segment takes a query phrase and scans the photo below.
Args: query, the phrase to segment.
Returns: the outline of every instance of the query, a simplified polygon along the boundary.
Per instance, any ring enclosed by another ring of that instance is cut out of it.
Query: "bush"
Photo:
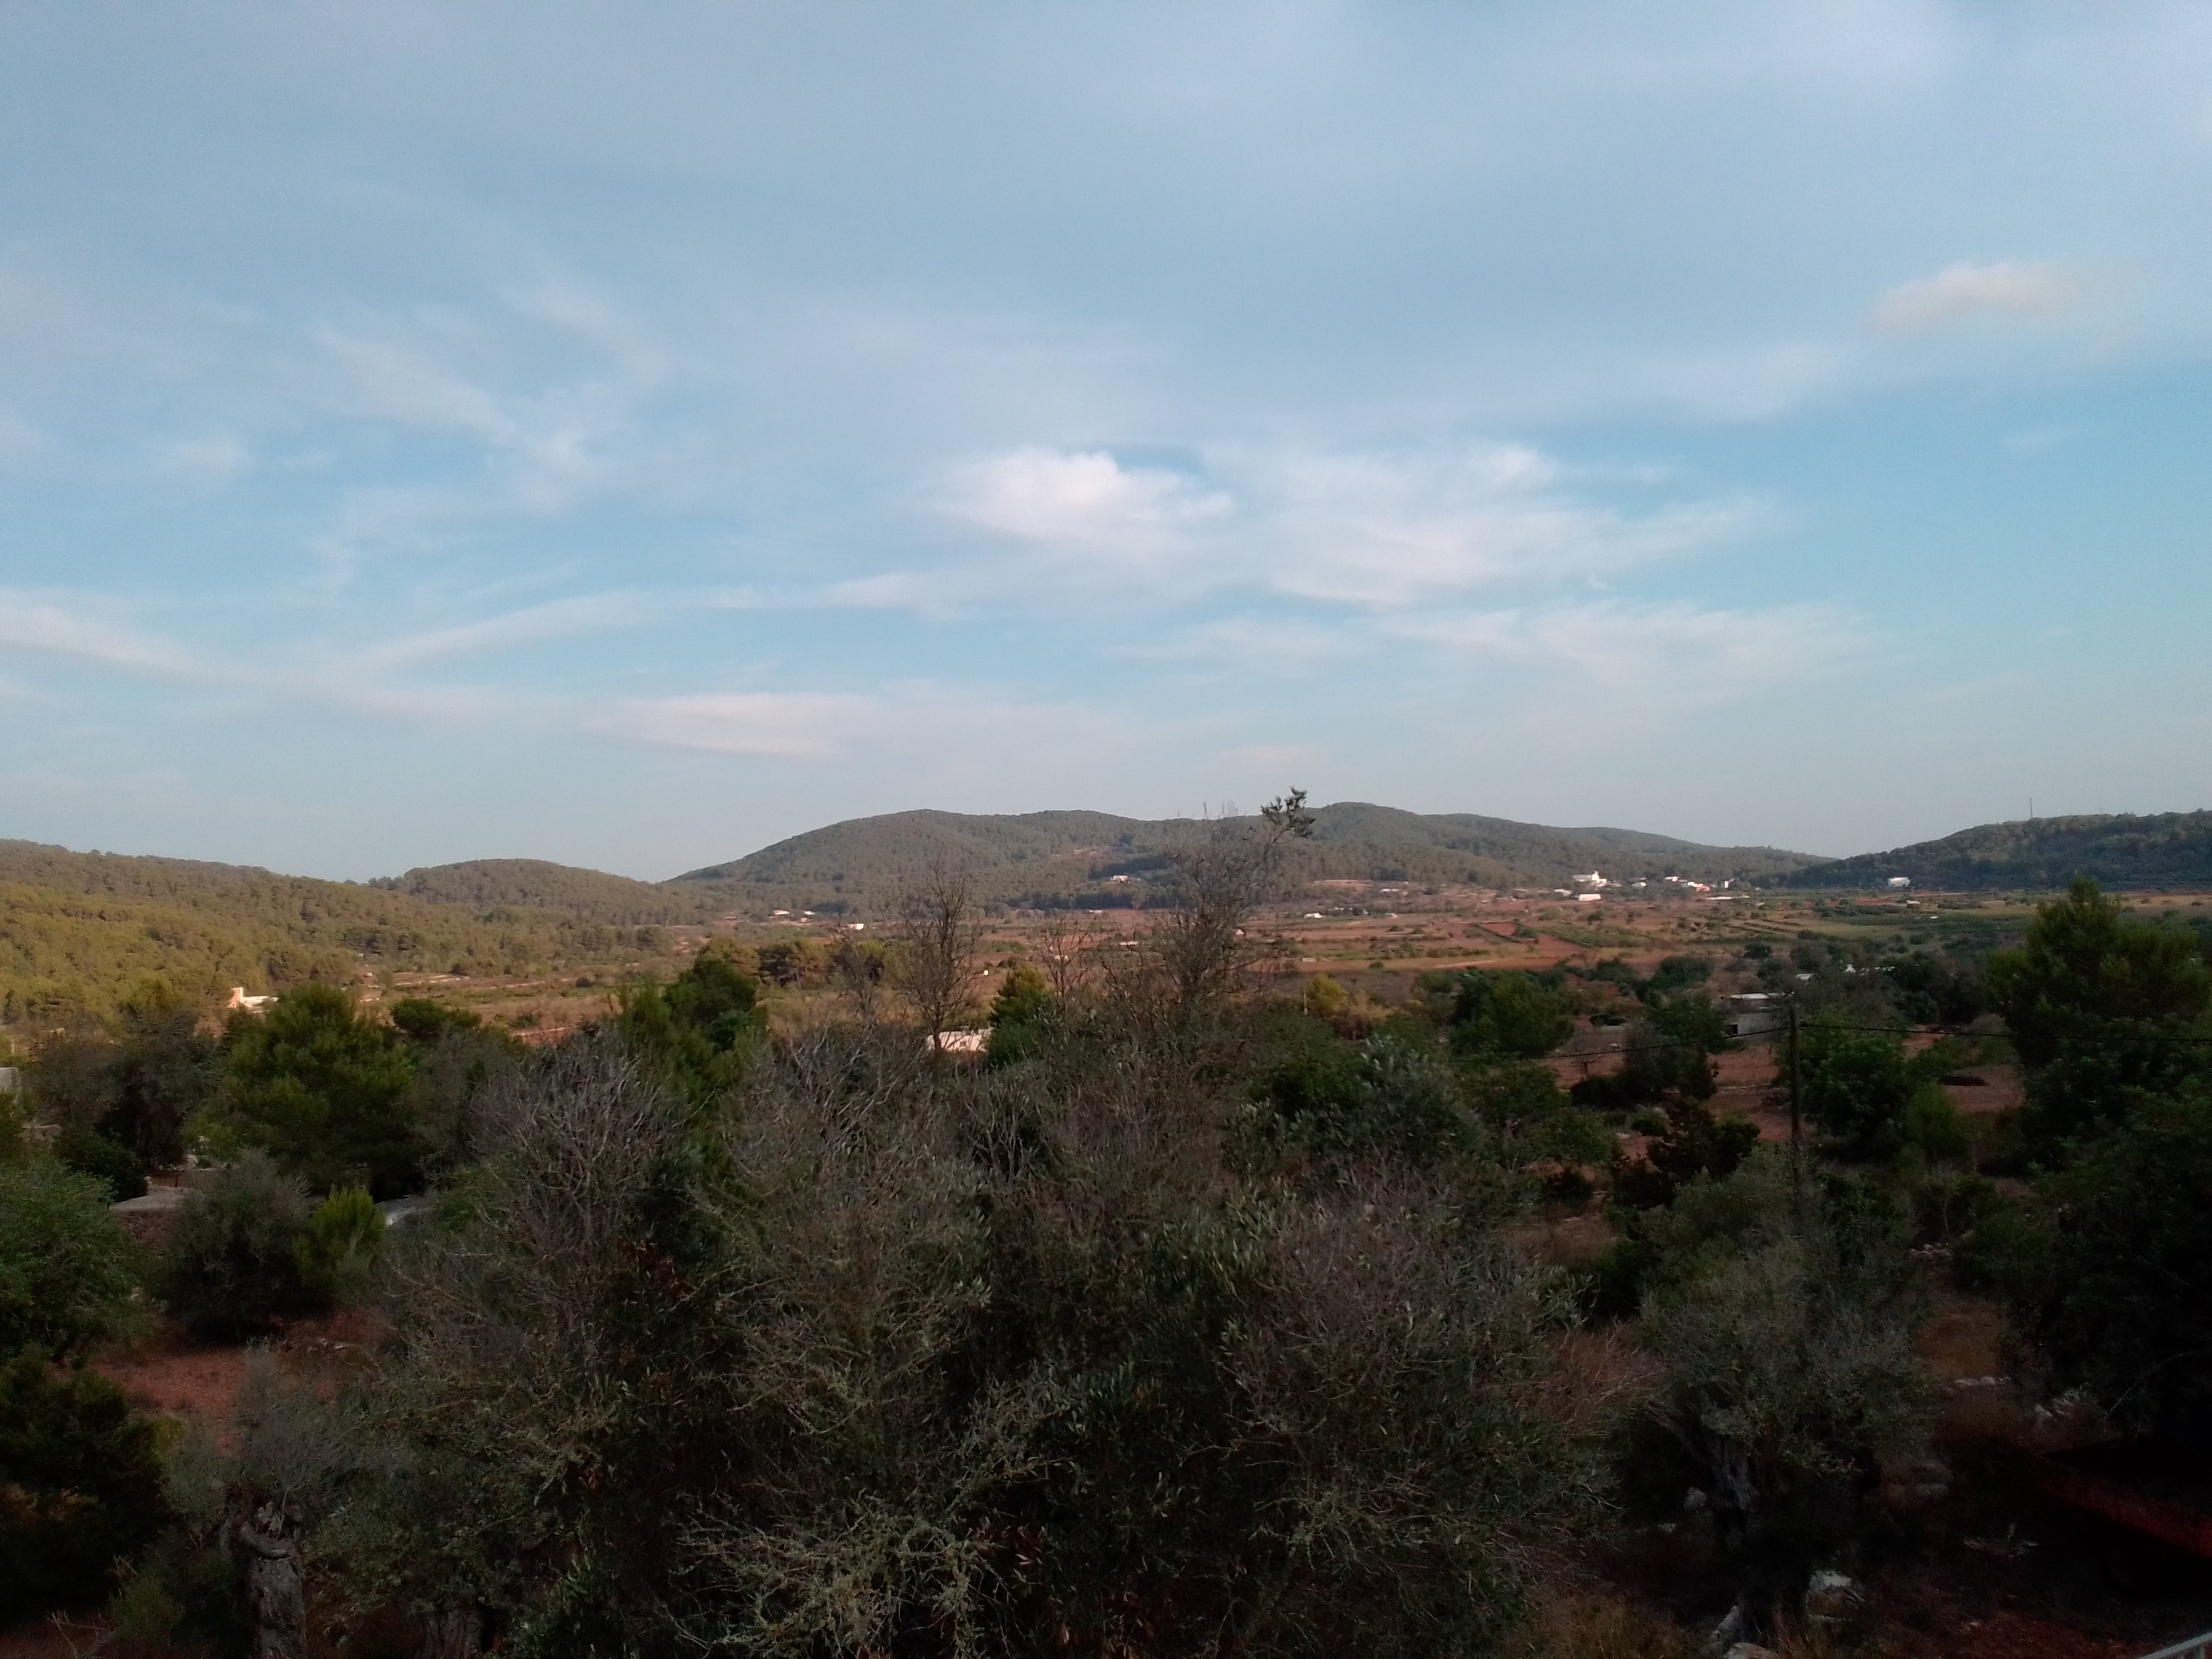
[[[37,1351],[26,1351],[0,1367],[0,1627],[41,1613],[95,1608],[111,1594],[118,1564],[137,1553],[165,1521],[164,1489],[155,1425],[131,1415],[121,1390],[94,1373],[58,1368]]]
[[[105,1188],[95,1180],[43,1158],[15,1168],[0,1167],[0,1358],[33,1346],[57,1358],[69,1358],[125,1328],[131,1320],[138,1280],[138,1251],[109,1208]]]
[[[354,1187],[337,1189],[315,1210],[304,1233],[295,1243],[294,1252],[303,1285],[313,1297],[327,1303],[354,1300],[362,1293],[384,1246],[386,1224],[366,1188]]]
[[[138,1158],[126,1147],[100,1133],[75,1128],[64,1130],[53,1142],[53,1156],[68,1168],[100,1182],[111,1203],[143,1196],[148,1189],[147,1172]]]
[[[190,1193],[179,1211],[164,1248],[157,1277],[160,1297],[174,1315],[203,1340],[233,1340],[276,1328],[286,1318],[309,1310],[316,1302],[301,1275],[298,1250],[309,1225],[310,1200],[304,1188],[256,1151]]]
[[[1633,1162],[1620,1160],[1615,1152],[1614,1194],[1620,1203],[1632,1209],[1650,1209],[1671,1204],[1682,1187],[1693,1180],[1724,1178],[1735,1170],[1758,1143],[1758,1126],[1742,1119],[1720,1119],[1699,1102],[1677,1097],[1665,1106],[1666,1133],[1649,1139],[1644,1157]]]
[[[1972,1257],[1977,1273],[2011,1301],[2019,1326],[2042,1346],[2059,1385],[2085,1387],[2120,1424],[2199,1434],[2212,1418],[2212,1376],[2203,1362],[2212,1333],[2212,1213],[2204,1199],[2212,1188],[2212,1096],[2145,1103],[2125,1127],[2090,1151],[2075,1167],[2047,1182],[2037,1209],[1996,1215],[1979,1231]]]
[[[1661,1415],[1676,1445],[1688,1455],[1712,1506],[1717,1536],[1756,1612],[1801,1590],[1808,1571],[1867,1524],[1884,1460],[1915,1450],[1923,1436],[1929,1383],[1912,1343],[1917,1309],[1900,1216],[1875,1189],[1799,1168],[1788,1154],[1771,1150],[1753,1158],[1728,1182],[1694,1184],[1645,1236],[1654,1255],[1644,1303],[1646,1340],[1669,1369]]]

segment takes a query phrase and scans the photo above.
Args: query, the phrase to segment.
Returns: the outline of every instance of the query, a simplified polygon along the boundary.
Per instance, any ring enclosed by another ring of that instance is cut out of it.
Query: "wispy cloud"
[[[110,615],[70,607],[50,596],[16,591],[0,591],[0,648],[66,658],[137,674],[205,684],[238,683],[239,671]]]
[[[1477,657],[1558,671],[1613,691],[1658,698],[1672,708],[1707,706],[1767,688],[1812,679],[1833,672],[1865,652],[1870,641],[1863,623],[1836,608],[1808,605],[1750,611],[1707,608],[1686,602],[1641,605],[1602,600],[1590,604],[1396,618],[1384,624],[1391,635]]]
[[[439,659],[476,655],[519,646],[641,626],[668,614],[679,605],[676,597],[632,592],[612,592],[550,601],[476,622],[408,635],[374,645],[358,653],[362,665],[381,669],[399,668]]]
[[[884,735],[890,723],[889,705],[873,696],[781,692],[746,692],[629,699],[586,722],[586,730],[662,746],[736,755],[805,759],[828,758],[860,741]]]
[[[1769,517],[1758,502],[1739,498],[1690,501],[1640,513],[1604,504],[1578,493],[1570,469],[1525,444],[1484,444],[1440,452],[1238,452],[1224,453],[1203,477],[1122,463],[1109,451],[1058,453],[1028,447],[961,469],[937,508],[994,540],[1049,552],[1048,561],[1004,559],[924,578],[905,572],[848,586],[853,604],[917,603],[923,594],[1037,593],[1075,583],[1184,598],[1237,587],[1376,610],[1394,610],[1450,594],[1515,582],[1557,581],[1603,574],[1720,544],[1744,535]]]
[[[2052,262],[2001,261],[1989,264],[1954,263],[1933,275],[1901,283],[1885,292],[1873,311],[1875,326],[1892,333],[1917,332],[1950,325],[1979,314],[1994,313],[2021,317],[2047,315],[2067,310],[2090,295],[2100,283],[2097,274],[2080,267]]]

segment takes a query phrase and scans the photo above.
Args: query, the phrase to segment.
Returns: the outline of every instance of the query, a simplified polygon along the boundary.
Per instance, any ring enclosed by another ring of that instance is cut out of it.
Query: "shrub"
[[[166,1515],[155,1425],[131,1415],[121,1390],[93,1372],[59,1368],[33,1349],[1,1365],[0,1369],[0,1627],[34,1614],[97,1607],[112,1591],[118,1564],[135,1554],[160,1530]]]
[[[384,1246],[386,1224],[365,1187],[338,1188],[315,1210],[304,1233],[295,1242],[294,1252],[303,1285],[310,1294],[325,1302],[349,1301],[359,1297]]]
[[[138,1279],[138,1251],[109,1208],[105,1188],[97,1181],[42,1157],[16,1168],[0,1167],[0,1358],[34,1345],[53,1357],[69,1358],[125,1328],[131,1319]]]
[[[1675,1444],[1687,1454],[1711,1503],[1718,1536],[1755,1610],[1802,1588],[1809,1567],[1863,1526],[1884,1459],[1914,1449],[1924,1432],[1929,1382],[1911,1340],[1917,1309],[1900,1218],[1879,1192],[1857,1183],[1820,1176],[1778,1149],[1757,1155],[1726,1182],[1694,1183],[1645,1236],[1653,1254],[1644,1301],[1646,1340],[1669,1369],[1660,1414]]]
[[[231,1340],[275,1328],[285,1318],[309,1310],[315,1300],[302,1279],[297,1249],[308,1228],[311,1202],[304,1188],[263,1154],[254,1151],[188,1194],[172,1226],[158,1271],[159,1294],[170,1310],[203,1340]]]
[[[139,1197],[148,1190],[147,1171],[130,1149],[102,1134],[73,1127],[55,1137],[53,1154],[66,1167],[99,1181],[112,1202]]]
[[[1758,1143],[1758,1126],[1742,1119],[1720,1119],[1699,1102],[1677,1097],[1665,1106],[1666,1133],[1649,1139],[1644,1157],[1633,1162],[1618,1161],[1614,1173],[1614,1194],[1619,1202],[1632,1209],[1649,1209],[1669,1205],[1684,1185],[1698,1178],[1722,1179],[1733,1173]]]
[[[1967,1158],[1972,1145],[1972,1126],[1941,1085],[1930,1082],[1918,1085],[1908,1100],[1898,1127],[1902,1144],[1919,1152],[1930,1163],[1954,1163]]]

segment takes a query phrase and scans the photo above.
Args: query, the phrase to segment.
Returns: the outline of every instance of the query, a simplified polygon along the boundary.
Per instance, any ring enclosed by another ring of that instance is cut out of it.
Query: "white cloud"
[[[1673,708],[1710,706],[1768,687],[1821,677],[1862,654],[1869,644],[1863,628],[1850,615],[1826,606],[1806,605],[1748,611],[1703,608],[1686,602],[1641,605],[1602,600],[1592,604],[1394,619],[1385,628],[1395,635],[1476,656],[1559,671],[1615,692],[1660,699]]]
[[[35,595],[15,591],[0,592],[0,647],[60,656],[160,678],[208,683],[236,680],[239,675],[177,644],[115,619],[76,611]]]
[[[1907,282],[1887,290],[1875,307],[1872,319],[1879,328],[1893,333],[1913,332],[1946,325],[1983,313],[1998,313],[2023,317],[2051,314],[2071,307],[2093,292],[2097,283],[2092,272],[2054,262],[2002,261],[1990,264],[1955,263],[1929,276]]]
[[[1565,488],[1565,469],[1538,452],[1519,445],[1489,445],[1444,455],[1316,455],[1290,458],[1272,468],[1276,507],[1261,534],[1268,585],[1283,592],[1378,609],[1402,608],[1445,594],[1515,582],[1561,580],[1603,574],[1716,544],[1743,534],[1760,516],[1743,501],[1696,503],[1638,515],[1578,499]]]
[[[1231,498],[1166,469],[1125,466],[1109,451],[1064,452],[1029,447],[957,468],[938,505],[948,516],[995,535],[1054,548],[1141,563],[1184,549],[1192,532],[1227,520],[1233,511]]]
[[[1002,562],[924,576],[908,572],[849,584],[840,592],[853,605],[922,606],[927,598],[1017,594],[1067,585],[1133,586],[1158,598],[1242,587],[1377,610],[1395,609],[1489,586],[1583,578],[1674,556],[1740,537],[1765,518],[1757,504],[1739,499],[1709,500],[1635,514],[1581,498],[1568,469],[1536,449],[1517,444],[1480,444],[1449,451],[1415,453],[1246,452],[1224,453],[1203,481],[1164,470],[1125,466],[1109,453],[1022,449],[962,470],[939,504],[956,519],[998,538],[1052,550],[1050,563]]]

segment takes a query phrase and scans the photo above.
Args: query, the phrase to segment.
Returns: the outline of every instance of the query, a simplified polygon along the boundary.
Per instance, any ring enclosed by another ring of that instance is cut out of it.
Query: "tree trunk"
[[[295,1525],[276,1502],[263,1502],[239,1528],[239,1536],[247,1550],[246,1594],[254,1630],[252,1659],[305,1659],[305,1616],[303,1587],[298,1561],[298,1537]]]

